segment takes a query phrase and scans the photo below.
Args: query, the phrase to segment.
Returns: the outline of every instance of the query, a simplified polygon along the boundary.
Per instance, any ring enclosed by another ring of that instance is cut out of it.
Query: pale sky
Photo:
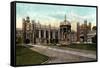
[[[17,3],[16,6],[16,17],[17,15],[16,20],[16,27],[18,28],[22,28],[22,19],[28,16],[29,16],[31,20],[35,20],[37,22],[39,21],[40,23],[44,25],[44,24],[47,25],[51,24],[51,25],[56,27],[59,26],[60,22],[62,22],[64,19],[65,13],[66,15],[66,19],[71,22],[72,29],[75,30],[76,28],[76,24],[77,22],[84,23],[84,20],[88,20],[87,21],[92,23],[92,25],[96,25],[96,7],[89,7],[75,6],[71,6],[57,5],[53,5],[41,4],[37,4],[21,3]]]

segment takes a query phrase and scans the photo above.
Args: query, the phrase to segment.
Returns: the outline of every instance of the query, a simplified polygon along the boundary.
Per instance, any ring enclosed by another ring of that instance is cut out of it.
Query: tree
[[[19,44],[21,44],[23,40],[22,41],[22,37],[17,37],[16,39],[16,43]]]

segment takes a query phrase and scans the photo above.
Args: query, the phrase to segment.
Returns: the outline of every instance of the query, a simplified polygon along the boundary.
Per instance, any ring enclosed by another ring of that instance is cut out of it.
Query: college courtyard
[[[61,22],[59,27],[53,27],[50,25],[41,25],[40,22],[36,23],[35,21],[30,19],[30,17],[23,18],[22,21],[22,29],[17,29],[16,32],[16,65],[25,65],[38,64],[42,64],[59,63],[63,63],[78,62],[95,61],[97,60],[97,39],[96,30],[96,26],[90,26],[92,25],[91,22],[87,22],[85,19],[83,24],[81,24],[78,22],[76,23],[77,25],[76,31],[75,31],[71,29],[72,27],[70,22],[66,19],[66,15],[65,14],[64,21]]]

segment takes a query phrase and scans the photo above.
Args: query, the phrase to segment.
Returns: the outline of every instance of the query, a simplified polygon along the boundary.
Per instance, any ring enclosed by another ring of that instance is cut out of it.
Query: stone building
[[[92,38],[94,35],[95,37],[96,31],[93,31],[91,26],[91,22],[90,21],[87,25],[87,20],[84,20],[84,24],[79,25],[81,24],[78,22],[77,25],[77,42],[89,42],[93,39],[89,39]],[[90,38],[90,36],[91,36],[91,37]]]
[[[97,36],[96,31],[97,33],[97,27],[95,26],[93,26],[91,30],[91,31],[88,32],[87,37],[88,38],[87,41],[89,43],[96,43],[97,41]],[[93,39],[94,37],[96,42],[93,42]]]
[[[32,24],[30,22],[30,18],[28,17],[25,18],[27,19],[23,19],[22,30],[23,39],[23,43],[28,43],[33,42],[33,38],[31,37],[33,37],[33,33]]]
[[[71,41],[70,37],[72,36],[70,36],[71,30],[71,26],[70,22],[66,20],[66,14],[65,16],[65,20],[62,22],[61,22],[59,27],[53,27],[50,25],[41,25],[39,21],[37,22],[33,21],[35,20],[30,20],[30,18],[28,17],[24,18],[23,21],[22,29],[23,39],[24,39],[23,42],[26,43],[40,44],[55,43],[65,44],[69,44]]]
[[[66,19],[66,15],[65,14],[64,21],[60,22],[60,23],[59,27],[54,27],[49,24],[50,25],[44,25],[40,24],[39,20],[38,22],[37,22],[33,20],[29,20],[31,19],[28,17],[22,19],[22,29],[18,29],[17,27],[16,34],[16,38],[17,42],[20,36],[21,37],[23,41],[23,43],[29,44],[27,43],[38,44],[44,44],[53,43],[65,45],[69,45],[70,43],[83,42],[87,42],[91,43],[92,42],[92,38],[96,35],[96,25],[95,27],[91,27],[91,23],[90,21],[87,25],[87,19],[86,21],[85,19],[83,24],[80,24],[78,21],[77,26],[77,31],[75,31],[71,30],[71,22],[70,22]]]
[[[60,23],[60,43],[63,44],[61,43],[66,44],[70,44],[71,40],[71,33],[70,35],[71,31],[71,25],[69,21],[67,20],[66,19],[66,14],[65,17],[64,21]],[[66,42],[65,43],[65,41],[66,41]]]

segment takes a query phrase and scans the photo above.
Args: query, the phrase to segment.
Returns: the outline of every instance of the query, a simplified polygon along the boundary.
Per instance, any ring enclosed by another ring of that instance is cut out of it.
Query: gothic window
[[[42,39],[44,36],[44,32],[45,31],[41,30],[41,35]]]
[[[35,35],[38,39],[39,37],[39,30],[36,30],[36,33]]]
[[[55,38],[58,39],[58,32],[56,30],[55,34]]]
[[[46,38],[48,38],[48,31],[46,31]]]
[[[50,31],[50,37],[53,38],[52,35],[53,37],[52,32],[52,31]]]

